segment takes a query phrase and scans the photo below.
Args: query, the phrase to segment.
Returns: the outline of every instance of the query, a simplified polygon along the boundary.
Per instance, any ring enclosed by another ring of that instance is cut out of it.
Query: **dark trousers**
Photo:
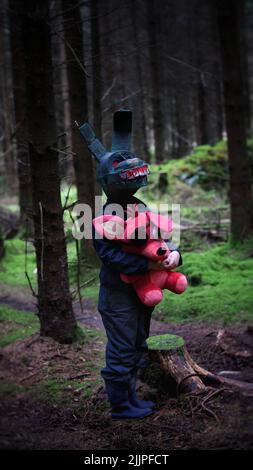
[[[148,363],[147,356],[147,347],[146,340],[149,335],[151,316],[153,309],[145,306],[140,301],[133,290],[132,286],[126,285],[123,291],[107,285],[102,284],[100,288],[98,308],[106,331],[108,341],[106,348],[106,365],[101,371],[102,377],[106,380],[125,382],[130,380],[131,374],[135,369],[146,367]]]

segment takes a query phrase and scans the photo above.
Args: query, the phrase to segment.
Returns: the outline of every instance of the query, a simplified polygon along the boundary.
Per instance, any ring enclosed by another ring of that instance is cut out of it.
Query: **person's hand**
[[[163,266],[161,261],[149,261],[148,265],[148,269],[150,270],[159,271],[164,269],[164,266]]]
[[[170,253],[168,257],[164,260],[162,262],[163,269],[172,269],[178,266],[180,258],[180,253],[179,255],[178,251],[174,251]]]

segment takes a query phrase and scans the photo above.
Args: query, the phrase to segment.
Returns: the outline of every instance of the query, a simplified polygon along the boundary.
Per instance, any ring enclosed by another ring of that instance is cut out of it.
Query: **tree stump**
[[[147,341],[150,363],[154,362],[159,363],[160,367],[170,379],[171,377],[177,385],[177,392],[193,393],[192,394],[202,391],[204,392],[207,386],[219,386],[220,385],[225,386],[246,392],[248,395],[253,396],[253,384],[223,377],[206,370],[197,364],[192,358],[187,350],[184,339],[182,337],[172,334],[162,334],[164,335],[153,336],[149,337]]]
[[[205,385],[199,377],[189,362],[186,358],[186,348],[184,339],[182,337],[172,334],[163,334],[165,335],[151,336],[147,341],[151,361],[159,361],[160,366],[166,374],[167,374],[176,382],[178,391],[183,391],[187,393],[193,393],[197,391],[205,389]]]

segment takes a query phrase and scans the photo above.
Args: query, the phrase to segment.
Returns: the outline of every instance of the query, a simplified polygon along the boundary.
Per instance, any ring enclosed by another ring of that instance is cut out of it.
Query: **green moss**
[[[18,340],[21,340],[39,331],[39,320],[34,314],[26,312],[18,311],[5,306],[0,305],[0,322],[2,325],[0,336],[0,347],[6,346]]]
[[[148,338],[147,342],[149,350],[172,350],[180,348],[184,345],[184,339],[181,337],[177,335],[171,334],[164,334],[162,335],[152,336]]]
[[[25,274],[25,242],[19,239],[13,239],[11,240],[6,240],[5,245],[5,254],[4,258],[0,261],[0,283],[18,286],[29,286]],[[37,278],[36,269],[35,252],[32,244],[28,242],[27,267],[27,271],[30,278],[32,284],[35,289],[36,287]]]
[[[88,344],[88,343],[96,341],[98,339],[99,339],[103,340],[105,337],[105,333],[97,330],[84,328],[83,327],[79,325],[77,329],[77,342],[80,344]]]
[[[28,312],[16,310],[4,305],[0,305],[0,322],[7,321],[11,321],[17,324],[22,325],[28,325],[34,322],[38,325],[38,319],[35,315],[30,312]]]
[[[19,340],[25,339],[26,337],[30,336],[38,331],[38,328],[34,326],[28,326],[25,328],[21,328],[11,332],[3,337],[0,336],[0,347],[3,347],[8,345]]]
[[[74,399],[78,398],[78,400],[82,401],[90,398],[95,388],[100,384],[102,384],[102,380],[98,377],[97,379],[93,380],[88,380],[70,381],[63,379],[54,379],[52,378],[44,380],[37,384],[33,386],[32,390],[29,392],[35,399],[47,404],[60,403],[71,403]]]
[[[228,169],[227,144],[224,140],[213,146],[207,145],[196,147],[191,154],[180,159],[175,160],[171,160],[161,165],[152,165],[152,171],[167,172],[170,186],[174,177],[178,178],[189,185],[198,184],[206,190],[210,190],[216,188],[220,188],[224,186],[224,181],[228,181]]]
[[[248,241],[246,244],[240,247],[240,251],[232,248],[229,243],[213,248],[208,251],[201,253],[184,253],[183,258],[184,263],[179,270],[187,275],[190,285],[185,293],[181,295],[176,295],[166,291],[164,293],[164,301],[157,307],[156,314],[157,318],[178,322],[187,321],[220,321],[226,323],[239,321],[252,322],[253,316],[253,259],[248,256],[250,245]]]
[[[7,382],[3,382],[3,380],[0,384],[0,396],[6,396],[10,397],[11,396],[15,396],[18,394],[23,393],[27,391],[27,389],[26,387],[19,384]]]
[[[42,402],[47,403],[65,403],[69,401],[69,397],[67,393],[68,382],[65,380],[58,380],[49,378],[51,379],[44,380],[34,386],[33,385],[32,395],[37,399]]]
[[[25,386],[11,382],[1,382],[0,387],[0,397],[9,396],[16,396],[20,394],[24,394],[28,395],[34,399],[47,404],[53,404],[60,403],[65,404],[73,402],[77,397],[79,401],[82,402],[91,397],[95,389],[100,385],[102,385],[102,379],[98,376],[97,378],[93,378],[89,380],[81,380],[70,381],[60,378],[53,378],[45,379],[29,388]]]
[[[181,203],[189,199],[189,193],[192,197],[190,190],[194,188],[194,192],[199,192],[203,199],[205,197],[205,193],[210,194],[215,191],[215,196],[219,195],[223,198],[226,197],[229,179],[227,142],[223,140],[213,145],[203,145],[194,148],[191,154],[179,159],[170,159],[159,165],[155,164],[150,164],[151,174],[149,177],[149,186],[138,193],[144,198],[146,202],[163,199],[163,197],[173,197],[173,202],[178,196]],[[247,140],[248,151],[253,162],[253,136]],[[167,185],[160,185],[161,173],[163,179],[167,181]]]

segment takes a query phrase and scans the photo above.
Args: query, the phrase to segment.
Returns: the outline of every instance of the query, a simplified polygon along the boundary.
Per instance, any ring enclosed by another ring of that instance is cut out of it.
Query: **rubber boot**
[[[155,403],[152,401],[148,401],[139,399],[137,396],[136,392],[137,372],[134,372],[132,375],[130,382],[129,395],[129,400],[132,405],[140,409],[151,408],[152,410],[155,406]]]
[[[139,419],[148,416],[153,413],[152,409],[146,407],[141,409],[134,406],[130,403],[128,397],[129,383],[125,383],[105,380],[106,391],[111,405],[111,417],[114,419]]]

